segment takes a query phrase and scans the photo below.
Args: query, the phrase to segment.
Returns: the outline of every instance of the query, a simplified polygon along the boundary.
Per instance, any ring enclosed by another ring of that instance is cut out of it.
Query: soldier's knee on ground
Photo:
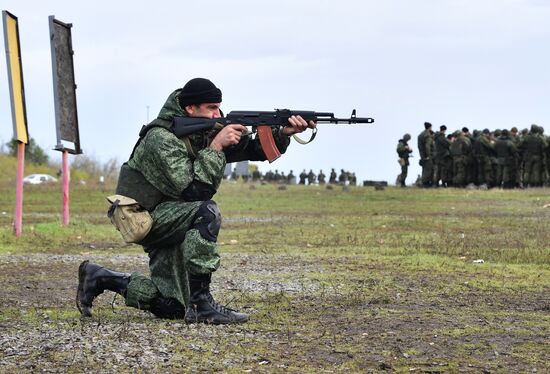
[[[152,302],[149,311],[153,314],[158,318],[169,319],[183,319],[185,316],[185,308],[180,302],[175,299],[171,298],[157,297]]]
[[[213,242],[217,241],[217,237],[219,233],[221,226],[221,214],[217,205],[214,201],[210,200],[202,202],[197,212],[196,217],[194,228],[198,230],[202,237],[208,240]]]

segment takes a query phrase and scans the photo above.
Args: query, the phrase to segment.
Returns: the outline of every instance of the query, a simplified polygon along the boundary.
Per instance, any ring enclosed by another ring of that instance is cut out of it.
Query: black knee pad
[[[185,308],[180,302],[175,299],[171,298],[157,297],[151,303],[149,311],[154,314],[157,318],[170,319],[180,319],[184,318],[185,314]]]
[[[202,202],[196,215],[196,222],[194,226],[197,230],[198,229],[202,237],[208,240],[213,242],[217,241],[217,237],[219,233],[221,226],[221,214],[215,202],[211,200],[206,201]]]

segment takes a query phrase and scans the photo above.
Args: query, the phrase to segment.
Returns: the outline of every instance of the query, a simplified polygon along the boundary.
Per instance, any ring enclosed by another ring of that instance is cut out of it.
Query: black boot
[[[180,319],[184,318],[185,314],[185,308],[180,302],[173,298],[157,297],[152,302],[150,306],[149,311],[153,314],[158,318],[167,319]]]
[[[90,262],[87,260],[81,263],[79,267],[79,282],[76,300],[77,307],[81,314],[88,317],[92,317],[92,303],[95,298],[106,290],[112,291],[124,296],[126,292],[131,274],[112,271],[101,266]]]
[[[213,324],[229,324],[242,323],[248,321],[249,317],[247,314],[237,312],[234,310],[220,305],[215,301],[210,293],[209,287],[211,279],[210,275],[189,275],[190,289],[190,301],[186,311],[185,318],[185,323],[200,323],[198,322]]]

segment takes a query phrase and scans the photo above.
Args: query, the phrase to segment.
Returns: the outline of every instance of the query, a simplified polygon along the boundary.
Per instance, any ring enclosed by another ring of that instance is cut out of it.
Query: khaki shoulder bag
[[[113,224],[121,234],[125,242],[130,243],[137,243],[144,239],[152,228],[153,220],[148,211],[144,208],[134,199],[121,195],[113,195],[106,198],[111,204],[107,214]]]

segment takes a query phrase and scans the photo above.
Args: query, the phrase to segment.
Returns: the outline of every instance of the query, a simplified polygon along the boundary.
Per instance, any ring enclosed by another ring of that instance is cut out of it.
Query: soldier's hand
[[[238,144],[241,140],[241,136],[247,132],[247,130],[245,126],[238,124],[233,124],[223,127],[213,139],[209,147],[215,150],[220,151],[230,146]]]
[[[301,116],[296,116],[292,115],[288,121],[288,125],[284,127],[281,131],[283,135],[290,136],[294,134],[303,132],[308,128],[315,128],[317,124],[313,121],[306,122]]]

